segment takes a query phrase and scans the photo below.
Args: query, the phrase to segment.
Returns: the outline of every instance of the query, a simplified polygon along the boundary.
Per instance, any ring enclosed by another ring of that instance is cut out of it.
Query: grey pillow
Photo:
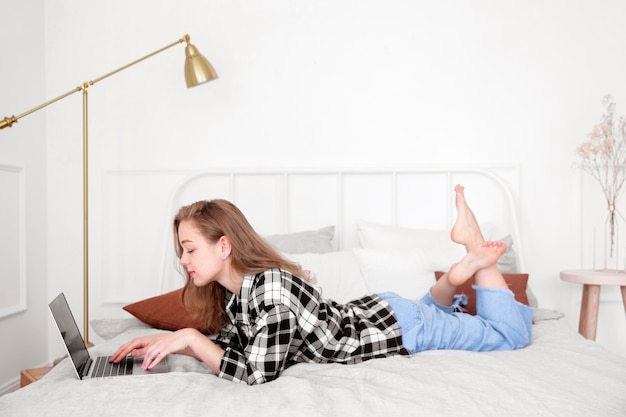
[[[498,259],[497,264],[499,271],[503,274],[515,273],[519,273],[517,262],[517,257],[514,249],[513,248],[513,241],[512,236],[508,235],[501,239],[507,246],[506,252]]]
[[[336,251],[333,242],[335,230],[335,226],[328,226],[317,230],[307,231],[285,234],[278,234],[267,236],[264,238],[281,252],[293,254],[306,253],[326,253]]]

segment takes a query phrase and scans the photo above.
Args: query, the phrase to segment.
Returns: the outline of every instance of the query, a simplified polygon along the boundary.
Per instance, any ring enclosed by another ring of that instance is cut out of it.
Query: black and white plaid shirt
[[[273,269],[244,278],[240,298],[226,290],[226,310],[230,323],[226,324],[216,338],[216,342],[226,350],[220,366],[219,377],[249,384],[260,384],[277,378],[284,369],[298,362],[334,362],[348,364],[358,363],[369,359],[409,353],[402,346],[399,324],[388,304],[376,295],[366,296],[342,305],[332,301],[323,299],[318,289],[288,272],[278,269]]]

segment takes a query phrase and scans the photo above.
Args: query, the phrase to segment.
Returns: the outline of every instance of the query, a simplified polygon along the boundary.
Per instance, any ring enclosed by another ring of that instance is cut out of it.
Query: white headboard
[[[422,229],[450,230],[456,215],[453,186],[460,183],[466,187],[466,198],[489,239],[498,239],[508,235],[512,236],[520,268],[524,271],[524,265],[518,216],[519,180],[519,166],[499,166],[473,167],[430,167],[346,169],[265,169],[261,170],[241,169],[215,169],[195,173],[184,179],[175,190],[169,204],[172,217],[181,206],[200,200],[223,198],[231,201],[241,209],[258,233],[265,235],[313,230],[332,225],[336,228],[337,250],[344,250],[359,246],[356,225],[357,220]],[[170,237],[164,242],[163,270],[160,285],[162,291],[180,287],[181,278],[176,268],[170,221],[165,234]]]

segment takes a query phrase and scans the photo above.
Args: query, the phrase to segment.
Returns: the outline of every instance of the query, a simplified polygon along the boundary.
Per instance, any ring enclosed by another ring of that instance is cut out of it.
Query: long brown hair
[[[244,275],[249,275],[261,272],[272,268],[280,268],[304,279],[309,280],[309,272],[305,271],[297,264],[286,259],[254,230],[240,210],[231,202],[221,199],[206,201],[199,201],[190,205],[181,207],[174,219],[173,225],[175,250],[179,260],[184,252],[179,240],[178,230],[182,221],[191,221],[208,242],[215,244],[223,235],[229,238],[231,245],[231,266],[235,271]],[[186,279],[182,294],[184,306],[195,320],[206,325],[207,330],[211,333],[215,333],[220,330],[226,317],[225,308],[225,289],[217,281],[198,288],[185,270]]]

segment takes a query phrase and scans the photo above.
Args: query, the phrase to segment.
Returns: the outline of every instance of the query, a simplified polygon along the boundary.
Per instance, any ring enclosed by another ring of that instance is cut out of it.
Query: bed
[[[518,351],[480,353],[457,351],[428,351],[411,356],[371,360],[357,365],[301,364],[288,368],[276,381],[254,387],[218,379],[202,364],[186,356],[170,355],[169,362],[174,371],[168,374],[111,378],[79,381],[67,359],[61,361],[41,380],[0,398],[0,416],[149,416],[252,415],[256,416],[413,415],[440,416],[626,416],[626,361],[568,328],[561,313],[541,307],[541,296],[532,292],[532,271],[526,270],[519,224],[519,168],[514,166],[481,167],[413,167],[404,169],[236,170],[222,169],[191,173],[172,187],[165,216],[170,218],[179,206],[199,199],[226,198],[238,204],[255,228],[286,255],[314,273],[324,296],[343,302],[366,293],[389,290],[410,296],[427,290],[436,278],[436,272],[445,270],[463,251],[447,239],[455,214],[452,189],[455,183],[465,184],[468,200],[483,225],[487,239],[505,239],[509,248],[499,264],[518,300],[534,307],[532,344]],[[129,294],[130,304],[93,310],[92,328],[100,340],[91,349],[94,354],[107,354],[132,337],[179,325],[174,296],[182,284],[171,245],[169,220],[164,219],[159,271],[155,294]]]

